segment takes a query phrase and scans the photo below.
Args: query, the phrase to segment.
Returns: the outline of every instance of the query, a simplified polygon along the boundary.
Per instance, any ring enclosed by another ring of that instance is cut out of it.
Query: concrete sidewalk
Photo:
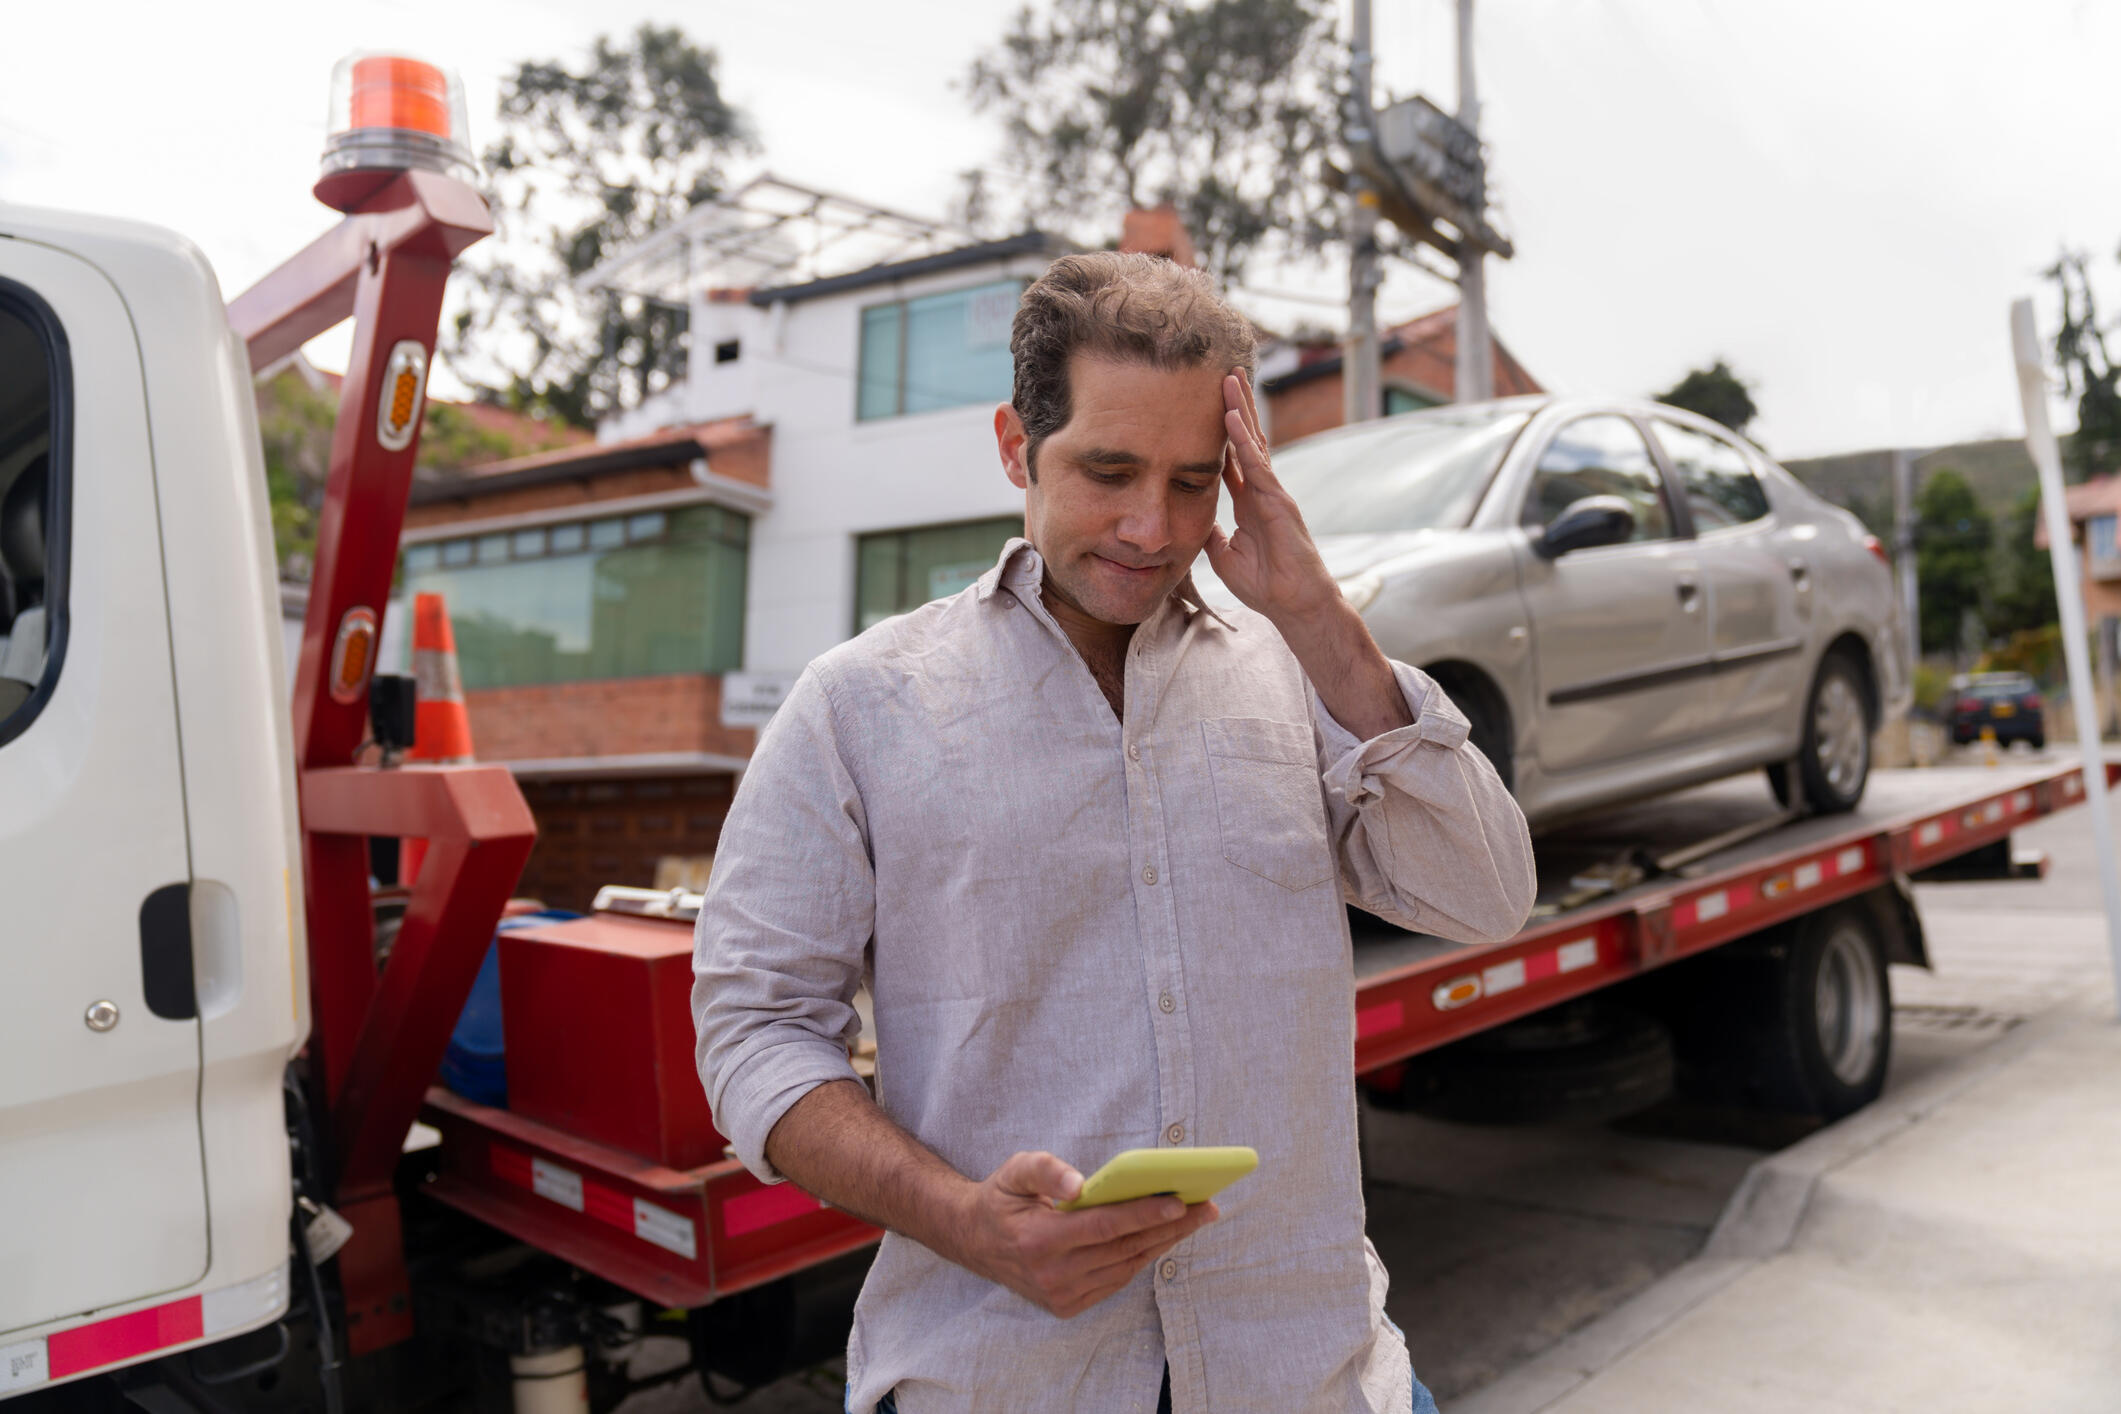
[[[2121,1410],[2121,1035],[2107,987],[2051,1010],[1962,1061],[1760,1163],[1747,1177],[1701,1256],[1504,1378],[1452,1404],[1447,1414],[1783,1414],[1793,1411],[2039,1411],[2043,1414]]]

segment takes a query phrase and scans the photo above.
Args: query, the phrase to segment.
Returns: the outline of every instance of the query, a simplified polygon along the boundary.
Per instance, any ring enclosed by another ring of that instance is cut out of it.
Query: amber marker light
[[[469,182],[475,176],[462,84],[455,74],[431,63],[403,54],[357,53],[338,61],[332,76],[328,134],[315,195],[335,209],[350,210],[402,171],[423,169]]]

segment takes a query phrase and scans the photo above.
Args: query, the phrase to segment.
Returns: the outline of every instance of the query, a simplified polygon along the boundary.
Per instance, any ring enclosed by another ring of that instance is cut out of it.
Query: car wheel
[[[1855,807],[1863,795],[1871,763],[1871,728],[1867,699],[1858,668],[1846,655],[1837,653],[1823,659],[1807,699],[1803,735],[1797,762],[1808,805],[1814,814],[1842,813]],[[1787,769],[1781,762],[1769,767],[1769,780],[1780,802],[1788,804]]]
[[[2044,733],[2031,735],[2028,739],[2033,750],[2038,751],[2045,750],[2046,740]]]
[[[1493,766],[1505,788],[1514,791],[1513,761],[1507,710],[1487,683],[1464,672],[1445,667],[1431,674],[1469,722],[1469,738]]]

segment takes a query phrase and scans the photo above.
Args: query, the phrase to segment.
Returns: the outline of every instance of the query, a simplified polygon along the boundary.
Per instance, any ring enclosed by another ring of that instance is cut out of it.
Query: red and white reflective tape
[[[1477,1000],[1510,992],[1531,983],[1593,966],[1598,960],[1598,941],[1595,933],[1490,966],[1477,973],[1464,974],[1439,983],[1431,992],[1432,1006],[1441,1011],[1456,1009]]]
[[[96,1370],[127,1364],[160,1352],[262,1324],[284,1312],[288,1299],[287,1267],[283,1266],[249,1281],[62,1330],[25,1341],[0,1346],[0,1397]]]
[[[697,1229],[692,1220],[669,1209],[611,1188],[560,1164],[501,1144],[489,1144],[489,1167],[497,1178],[690,1260],[698,1257]]]
[[[1867,846],[1859,843],[1803,860],[1789,870],[1772,875],[1758,882],[1757,897],[1772,899],[1818,887],[1825,882],[1863,872],[1869,858]],[[1755,885],[1741,882],[1684,898],[1674,905],[1673,918],[1675,927],[1684,928],[1712,921],[1756,901]]]

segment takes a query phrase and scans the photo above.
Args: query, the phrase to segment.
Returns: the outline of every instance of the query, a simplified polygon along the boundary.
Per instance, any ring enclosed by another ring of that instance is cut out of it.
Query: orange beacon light
[[[361,52],[340,60],[333,70],[327,140],[315,195],[332,208],[348,212],[403,170],[427,170],[469,182],[476,171],[468,143],[468,124],[462,84],[456,75],[436,65],[405,55]]]

